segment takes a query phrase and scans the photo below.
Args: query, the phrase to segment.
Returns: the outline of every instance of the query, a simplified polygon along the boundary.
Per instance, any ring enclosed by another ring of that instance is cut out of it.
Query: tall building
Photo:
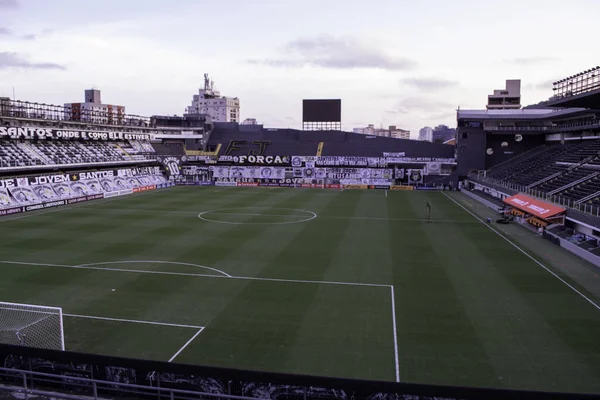
[[[487,109],[492,109],[496,110],[503,109],[521,109],[521,95],[520,91],[521,87],[521,80],[506,80],[505,89],[498,90],[494,90],[494,94],[488,95]]]
[[[355,133],[378,136],[401,139],[410,139],[410,131],[399,128],[393,125],[386,129],[381,128],[379,129],[375,128],[373,124],[369,124],[366,128],[354,128],[353,131]]]
[[[419,135],[418,140],[432,142],[433,140],[433,129],[430,127],[424,127],[419,130]]]
[[[241,125],[256,125],[258,124],[256,118],[246,118],[242,123],[241,121]]]
[[[369,124],[367,127],[363,128],[353,128],[353,133],[355,133],[367,135],[374,135],[375,129],[373,124]]]
[[[240,122],[240,100],[236,97],[233,98],[229,97],[221,96],[219,91],[214,89],[214,81],[209,80],[208,74],[204,74],[204,89],[199,89],[198,94],[194,95],[191,105],[186,108],[186,114],[199,114],[209,116],[213,122]]]
[[[443,143],[455,137],[456,129],[450,128],[446,125],[439,125],[433,128],[432,135],[432,142]]]
[[[125,108],[124,106],[108,104],[102,104],[101,97],[101,91],[97,89],[85,90],[84,103],[64,103],[65,119],[72,121],[80,121],[101,124],[121,124],[124,122]]]

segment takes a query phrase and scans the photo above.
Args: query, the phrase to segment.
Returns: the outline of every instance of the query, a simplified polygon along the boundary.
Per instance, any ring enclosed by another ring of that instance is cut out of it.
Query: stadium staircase
[[[221,144],[218,144],[215,150],[213,151],[192,150],[188,150],[184,145],[184,150],[186,155],[189,156],[217,156],[222,146]]]
[[[49,158],[45,155],[37,150],[36,147],[27,142],[20,142],[16,144],[20,148],[33,160],[37,160],[44,164],[53,164],[54,162]]]
[[[118,149],[125,159],[127,159],[131,158],[131,156],[128,151],[125,150],[122,146],[117,143],[115,143],[115,147]]]
[[[319,142],[317,149],[316,157],[317,156],[319,157],[322,156],[324,144],[324,142]]]

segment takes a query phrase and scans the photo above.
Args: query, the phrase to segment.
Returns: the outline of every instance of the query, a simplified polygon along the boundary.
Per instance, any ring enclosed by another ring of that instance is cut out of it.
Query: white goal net
[[[23,304],[0,302],[0,343],[7,344],[58,350],[65,350],[63,324],[63,316],[61,308]]]

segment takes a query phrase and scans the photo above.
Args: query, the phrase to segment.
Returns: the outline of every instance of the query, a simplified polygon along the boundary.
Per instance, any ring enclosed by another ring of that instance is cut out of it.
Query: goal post
[[[64,338],[63,315],[62,308],[4,302],[0,302],[0,344],[6,344],[57,350],[65,350]]]

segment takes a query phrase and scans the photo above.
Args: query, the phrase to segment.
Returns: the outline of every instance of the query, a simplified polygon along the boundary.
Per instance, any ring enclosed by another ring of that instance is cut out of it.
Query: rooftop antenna
[[[214,91],[214,82],[212,79],[210,82],[210,87],[211,91]]]
[[[210,83],[208,75],[208,73],[205,73],[204,76],[204,88],[205,90],[209,90],[210,88]]]

